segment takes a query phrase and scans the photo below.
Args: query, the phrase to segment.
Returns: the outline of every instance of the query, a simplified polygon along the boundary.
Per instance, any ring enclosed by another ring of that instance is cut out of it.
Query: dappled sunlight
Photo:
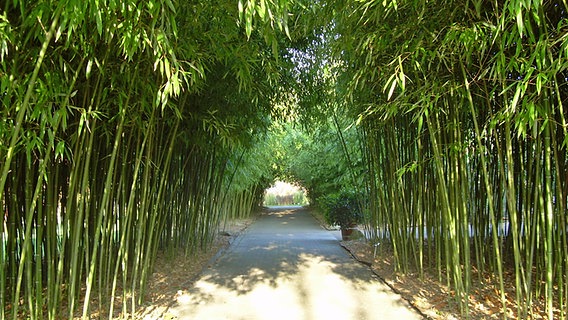
[[[191,288],[179,292],[171,313],[181,319],[386,319],[396,317],[400,319],[415,319],[420,318],[408,308],[407,303],[376,278],[369,269],[353,260],[339,245],[334,231],[326,231],[303,209],[281,209],[261,216],[240,239],[234,243],[229,251],[204,272]]]
[[[274,215],[278,217],[285,217],[285,216],[291,219],[295,219],[292,215],[298,210],[303,208],[300,206],[281,206],[277,207],[269,207],[266,214],[270,215]]]
[[[399,313],[393,315],[404,320],[405,315],[400,313],[400,309],[391,309],[402,304],[398,296],[387,296],[388,289],[374,281],[351,275],[349,265],[330,262],[323,256],[301,253],[295,263],[282,260],[278,273],[256,267],[248,269],[248,273],[228,278],[221,274],[209,274],[200,279],[191,290],[181,293],[177,298],[177,317],[191,319],[219,319],[223,318],[238,319],[375,319],[377,315],[388,317],[384,310],[394,310]],[[383,303],[377,304],[377,295],[382,296]]]

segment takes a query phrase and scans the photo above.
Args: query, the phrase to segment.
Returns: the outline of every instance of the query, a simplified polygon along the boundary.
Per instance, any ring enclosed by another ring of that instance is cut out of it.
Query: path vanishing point
[[[270,210],[261,216],[232,243],[230,247],[202,272],[193,286],[184,294],[179,297],[168,312],[180,319],[201,319],[212,320],[221,319],[242,320],[269,319],[309,320],[318,319],[332,320],[381,319],[422,319],[421,315],[385,284],[366,266],[356,261],[339,244],[339,232],[325,230],[303,207],[285,207]]]

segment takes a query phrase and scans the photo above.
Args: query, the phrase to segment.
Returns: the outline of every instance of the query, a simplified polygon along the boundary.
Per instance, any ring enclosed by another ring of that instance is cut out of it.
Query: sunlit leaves
[[[2,243],[0,292],[3,319],[9,309],[14,319],[22,314],[35,319],[45,309],[47,319],[66,314],[74,316],[80,295],[84,294],[83,315],[89,315],[92,299],[111,302],[102,307],[113,313],[118,296],[122,295],[122,311],[132,313],[141,299],[158,246],[170,248],[186,247],[186,252],[208,246],[222,217],[246,216],[258,201],[263,188],[270,180],[265,153],[255,153],[253,148],[269,124],[272,100],[279,73],[277,42],[284,33],[286,2],[262,2],[249,25],[262,26],[246,35],[238,24],[238,4],[228,1],[186,3],[172,0],[133,1],[100,0],[70,1],[8,2],[0,19],[1,94],[0,149],[2,176],[0,203],[10,222],[8,241]],[[181,220],[186,221],[187,232],[178,232]],[[32,247],[30,233],[40,235]],[[231,207],[238,204],[238,215]],[[21,224],[12,223],[23,216]]]
[[[363,1],[345,6],[336,17],[341,35],[334,44],[347,62],[347,83],[341,87],[359,114],[357,124],[364,127],[368,138],[373,176],[377,179],[373,188],[376,218],[396,229],[410,220],[428,225],[439,218],[457,223],[448,229],[457,228],[441,238],[452,239],[436,245],[436,252],[445,248],[446,258],[436,254],[438,268],[452,269],[459,259],[450,254],[468,251],[470,235],[463,231],[471,221],[495,221],[500,214],[511,216],[512,232],[506,236],[514,259],[516,294],[519,316],[528,310],[525,306],[542,288],[527,281],[526,270],[533,270],[536,262],[539,277],[546,287],[548,314],[552,319],[552,300],[565,307],[566,281],[563,274],[568,265],[553,269],[552,265],[564,259],[565,250],[555,247],[551,239],[565,239],[564,233],[553,232],[554,224],[562,225],[566,194],[556,192],[555,197],[562,198],[559,205],[543,193],[545,183],[565,184],[556,172],[564,172],[566,164],[565,156],[566,126],[564,103],[566,99],[566,46],[565,27],[568,9],[564,1],[535,1],[512,0],[503,2],[479,1],[436,3],[421,1]],[[502,252],[497,249],[501,236],[494,234],[492,239],[494,251],[481,253],[480,245],[484,240],[475,237],[478,257],[491,255],[491,268],[500,278],[503,292]],[[422,254],[420,240],[414,247],[404,248],[400,232],[390,235],[398,257],[408,257],[408,250],[414,251],[414,260],[420,261]],[[530,240],[521,236],[520,225],[534,219],[533,213],[546,218],[531,235],[541,235]],[[432,177],[436,179],[437,203],[434,209],[428,209],[428,197],[416,196],[428,191],[420,188]],[[452,281],[457,293],[467,289],[467,281],[462,283],[458,274]],[[415,212],[428,212],[423,217],[407,209],[409,204],[422,206]],[[488,195],[481,199],[468,193],[473,188]],[[395,192],[405,195],[404,202],[390,197]],[[461,258],[467,266],[468,252]],[[558,276],[558,283],[553,283],[552,273]],[[425,237],[430,246],[435,245],[430,237]],[[463,172],[464,166],[478,166]],[[543,151],[544,144],[549,143],[549,151]],[[500,198],[506,198],[505,204],[498,203]],[[558,296],[553,289],[554,285],[559,288]],[[468,188],[455,182],[464,181]],[[482,265],[486,258],[478,258]],[[383,211],[385,205],[392,209]],[[460,275],[461,270],[451,270]]]
[[[351,191],[358,190],[364,183],[365,176],[361,173],[364,171],[360,151],[357,147],[359,138],[355,127],[351,127],[342,132],[343,137],[350,149],[345,151],[337,131],[345,128],[336,128],[332,121],[326,122],[320,122],[318,128],[313,128],[309,132],[302,129],[292,122],[281,126],[275,126],[271,133],[273,153],[276,155],[274,160],[277,165],[276,170],[277,176],[285,180],[296,182],[306,188],[311,202],[317,204],[318,198],[324,195],[336,193],[340,190]],[[356,175],[363,180],[353,182],[352,175],[354,169]],[[346,152],[351,153],[346,156]],[[350,121],[345,119],[341,120]]]
[[[291,1],[287,0],[239,0],[238,5],[240,22],[244,24],[245,32],[248,38],[250,38],[256,23],[260,25],[269,25],[272,27],[277,27],[280,31],[284,31],[289,37],[288,20],[288,10],[291,5]]]
[[[10,22],[8,19],[6,11],[0,15],[0,62],[4,62],[4,58],[8,53],[9,48],[9,44],[13,42],[13,37]]]

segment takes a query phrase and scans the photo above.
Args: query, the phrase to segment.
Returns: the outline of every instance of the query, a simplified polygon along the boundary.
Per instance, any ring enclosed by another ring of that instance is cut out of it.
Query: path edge
[[[406,301],[409,307],[413,309],[419,314],[426,320],[434,320],[427,315],[414,304],[400,292],[400,291],[390,284],[372,268],[372,263],[358,258],[342,241],[339,241],[339,245],[346,251],[347,251],[352,258],[356,261],[368,267],[373,274],[383,283],[387,286],[394,292],[400,296],[402,300]]]

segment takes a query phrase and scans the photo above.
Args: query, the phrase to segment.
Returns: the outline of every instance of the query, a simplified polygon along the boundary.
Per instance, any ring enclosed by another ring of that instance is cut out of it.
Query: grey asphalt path
[[[263,215],[242,234],[236,240],[227,251],[202,273],[196,283],[179,297],[169,313],[181,319],[229,319],[233,320],[278,319],[303,320],[322,319],[328,320],[339,319],[345,320],[358,319],[423,319],[420,315],[378,278],[372,272],[368,267],[355,261],[338,243],[339,231],[325,231],[306,210],[300,207],[288,207],[271,210]]]

